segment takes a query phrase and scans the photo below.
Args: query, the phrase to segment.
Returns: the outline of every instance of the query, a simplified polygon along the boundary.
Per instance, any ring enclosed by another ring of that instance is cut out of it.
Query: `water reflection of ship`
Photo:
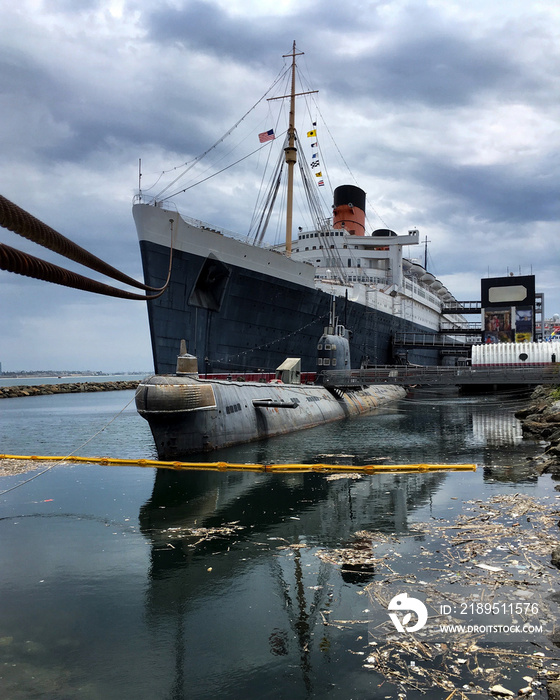
[[[233,539],[244,539],[252,533],[285,529],[287,518],[297,517],[300,531],[311,532],[327,541],[339,541],[366,527],[387,532],[402,533],[408,530],[407,522],[408,512],[426,504],[447,476],[441,472],[401,474],[382,474],[368,475],[356,481],[344,478],[331,481],[323,474],[309,472],[298,474],[239,472],[180,472],[160,470],[156,474],[151,498],[140,510],[141,531],[156,545],[169,540],[169,528],[220,527],[228,523],[240,523],[246,532]]]
[[[496,404],[487,406],[481,406],[479,410],[472,415],[472,428],[474,441],[482,446],[507,447],[520,447],[528,442],[523,436],[521,424],[512,411],[496,410]],[[485,465],[483,474],[485,481],[491,480],[507,483],[538,482],[538,474],[532,465],[526,460],[520,458],[514,460],[510,459],[504,464]]]
[[[374,475],[357,480],[341,479],[329,482],[323,474],[189,473],[158,471],[151,498],[140,510],[140,529],[151,544],[149,582],[146,595],[146,617],[155,632],[161,631],[161,652],[174,669],[166,669],[174,678],[170,698],[183,698],[193,670],[187,667],[196,660],[196,672],[209,663],[206,645],[213,629],[240,636],[230,642],[255,655],[251,662],[254,674],[262,673],[274,657],[290,656],[308,693],[317,671],[312,651],[320,648],[321,660],[332,642],[319,614],[328,607],[334,588],[342,583],[336,568],[314,556],[316,546],[339,546],[353,540],[354,532],[364,529],[406,533],[409,512],[428,503],[443,482],[446,474]],[[190,534],[193,528],[221,528],[230,526],[232,530],[207,538]],[[249,596],[251,610],[244,616],[240,610]],[[221,658],[221,673],[234,660]],[[245,589],[250,585],[255,600]],[[260,604],[267,613],[257,612]]]
[[[504,446],[508,445],[513,446],[520,444],[523,440],[523,436],[520,422],[513,413],[503,412],[496,411],[495,407],[488,407],[488,411],[478,411],[473,414],[473,437],[476,442],[483,445],[487,445]]]
[[[523,440],[519,419],[515,418],[514,412],[525,404],[527,394],[525,390],[500,392],[485,396],[483,400],[478,397],[464,396],[457,391],[423,388],[410,391],[403,405],[413,402],[429,405],[429,411],[418,411],[411,413],[406,427],[408,435],[433,433],[434,437],[434,445],[439,445],[442,453],[448,452],[450,447],[456,451],[460,446],[501,447],[518,446]]]

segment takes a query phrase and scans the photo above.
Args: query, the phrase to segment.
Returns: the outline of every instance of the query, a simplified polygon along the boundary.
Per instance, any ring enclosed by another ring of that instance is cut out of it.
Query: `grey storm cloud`
[[[295,7],[288,17],[258,17],[251,21],[246,15],[240,16],[226,11],[216,3],[196,0],[184,2],[181,6],[163,5],[145,15],[145,23],[150,39],[161,44],[176,42],[192,50],[214,54],[224,60],[231,60],[257,67],[268,66],[274,68],[279,65],[276,56],[289,51],[293,40],[297,40],[297,35],[305,35],[305,40],[311,47],[315,42],[312,36],[320,35],[327,27],[337,26],[339,31],[351,30],[355,25],[355,15],[349,14],[347,5],[330,6],[327,12],[317,12],[317,8]]]
[[[421,102],[440,107],[459,105],[471,102],[481,92],[498,88],[502,89],[505,83],[511,83],[517,74],[515,65],[509,58],[495,51],[485,41],[474,46],[463,38],[440,35],[419,38],[411,45],[404,41],[397,45],[390,46],[386,52],[383,48],[371,52],[366,59],[370,70],[352,71],[350,80],[352,87],[358,92],[367,94],[385,102],[401,101],[408,102]],[[360,64],[365,63],[362,57]]]
[[[477,216],[491,222],[516,223],[525,224],[535,220],[551,222],[560,219],[560,203],[554,196],[559,174],[559,166],[555,167],[555,176],[549,176],[543,179],[540,175],[540,169],[533,173],[522,175],[513,169],[507,170],[500,166],[455,166],[441,162],[436,163],[424,162],[422,166],[422,175],[424,183],[440,192],[449,194],[449,201],[460,205],[463,209],[477,212]]]

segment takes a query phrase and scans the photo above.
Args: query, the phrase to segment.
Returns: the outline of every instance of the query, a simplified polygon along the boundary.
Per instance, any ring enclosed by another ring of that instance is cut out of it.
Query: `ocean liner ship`
[[[395,362],[392,340],[398,332],[437,333],[443,320],[461,325],[462,317],[444,314],[445,304],[453,300],[453,295],[416,260],[406,258],[405,249],[420,242],[416,228],[400,236],[387,228],[366,232],[366,194],[353,184],[336,187],[331,217],[321,216],[317,203],[317,182],[304,159],[296,155],[300,142],[294,126],[296,49],[293,45],[291,67],[290,117],[281,157],[288,170],[286,241],[280,245],[257,244],[217,227],[183,215],[159,200],[137,195],[133,208],[146,284],[156,288],[166,283],[172,246],[171,276],[165,293],[147,303],[156,374],[174,373],[181,340],[186,339],[188,351],[197,357],[201,373],[274,371],[287,356],[300,357],[303,373],[317,370],[317,341],[327,323],[334,298],[340,322],[352,331],[351,361],[354,368]],[[293,231],[291,190],[295,163],[299,162],[306,192],[317,213],[314,229]],[[437,364],[437,351],[432,348],[410,350],[406,361],[419,364]]]

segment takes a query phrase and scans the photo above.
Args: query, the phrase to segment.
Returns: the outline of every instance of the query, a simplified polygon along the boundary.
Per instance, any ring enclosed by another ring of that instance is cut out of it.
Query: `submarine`
[[[315,384],[301,383],[301,358],[287,358],[276,370],[276,378],[269,382],[203,378],[199,375],[197,358],[187,352],[186,342],[182,339],[175,374],[150,376],[139,383],[135,397],[137,411],[149,424],[160,460],[180,459],[188,454],[205,452],[302,430],[374,411],[380,405],[402,399],[406,394],[405,388],[392,385],[346,386],[326,387],[322,382],[328,370],[350,370],[350,332],[332,316],[317,344],[317,378]]]

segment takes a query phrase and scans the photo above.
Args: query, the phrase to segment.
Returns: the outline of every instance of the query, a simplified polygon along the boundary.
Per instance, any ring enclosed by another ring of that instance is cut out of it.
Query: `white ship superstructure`
[[[349,233],[344,229],[332,229],[325,231],[302,231],[293,245],[292,260],[307,262],[314,266],[316,286],[326,292],[340,295],[341,290],[347,291],[351,300],[421,325],[438,333],[445,303],[454,302],[454,297],[445,286],[430,273],[416,260],[403,257],[403,247],[419,244],[419,231],[411,228],[406,235],[399,235],[385,229],[376,231],[371,235],[357,236]],[[465,318],[454,314],[446,315],[446,320],[461,326]]]

